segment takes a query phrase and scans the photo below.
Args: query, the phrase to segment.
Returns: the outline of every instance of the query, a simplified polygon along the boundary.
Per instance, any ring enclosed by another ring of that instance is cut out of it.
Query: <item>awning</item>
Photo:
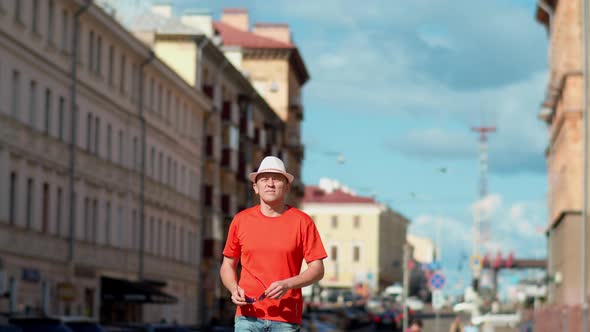
[[[131,302],[140,303],[149,303],[172,304],[177,303],[178,299],[174,296],[165,293],[153,285],[153,283],[138,281],[134,281],[105,277],[101,277],[101,296],[104,301]]]

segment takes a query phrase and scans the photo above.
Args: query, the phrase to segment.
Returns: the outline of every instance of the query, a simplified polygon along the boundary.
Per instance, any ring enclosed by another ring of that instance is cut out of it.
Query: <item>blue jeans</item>
[[[261,319],[255,317],[237,316],[235,318],[234,332],[300,332],[300,325],[292,323],[281,322]]]

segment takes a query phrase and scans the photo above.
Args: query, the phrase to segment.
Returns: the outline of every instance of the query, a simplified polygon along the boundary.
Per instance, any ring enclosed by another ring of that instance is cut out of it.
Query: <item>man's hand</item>
[[[246,301],[245,297],[245,293],[243,289],[241,287],[237,286],[236,287],[232,293],[231,298],[232,302],[237,305],[240,306],[242,306],[248,304]]]
[[[281,280],[273,282],[270,286],[269,286],[265,292],[267,298],[278,299],[279,299],[290,289],[291,289],[289,282],[286,280]]]

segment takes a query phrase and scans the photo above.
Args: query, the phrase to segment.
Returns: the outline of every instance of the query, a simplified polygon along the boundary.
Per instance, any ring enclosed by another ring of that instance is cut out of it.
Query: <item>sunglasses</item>
[[[245,299],[246,303],[251,304],[264,300],[267,297],[265,293],[263,292],[260,296],[256,297],[245,296]],[[242,269],[246,270],[249,273],[263,286],[266,291],[266,286],[257,276],[252,273],[242,265]]]

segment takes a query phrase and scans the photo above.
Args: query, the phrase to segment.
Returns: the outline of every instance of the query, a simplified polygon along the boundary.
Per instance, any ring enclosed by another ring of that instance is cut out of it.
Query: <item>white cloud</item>
[[[484,198],[479,200],[472,204],[472,207],[471,207],[474,218],[484,218],[489,219],[494,217],[502,206],[503,199],[501,195],[497,194],[489,194]]]

